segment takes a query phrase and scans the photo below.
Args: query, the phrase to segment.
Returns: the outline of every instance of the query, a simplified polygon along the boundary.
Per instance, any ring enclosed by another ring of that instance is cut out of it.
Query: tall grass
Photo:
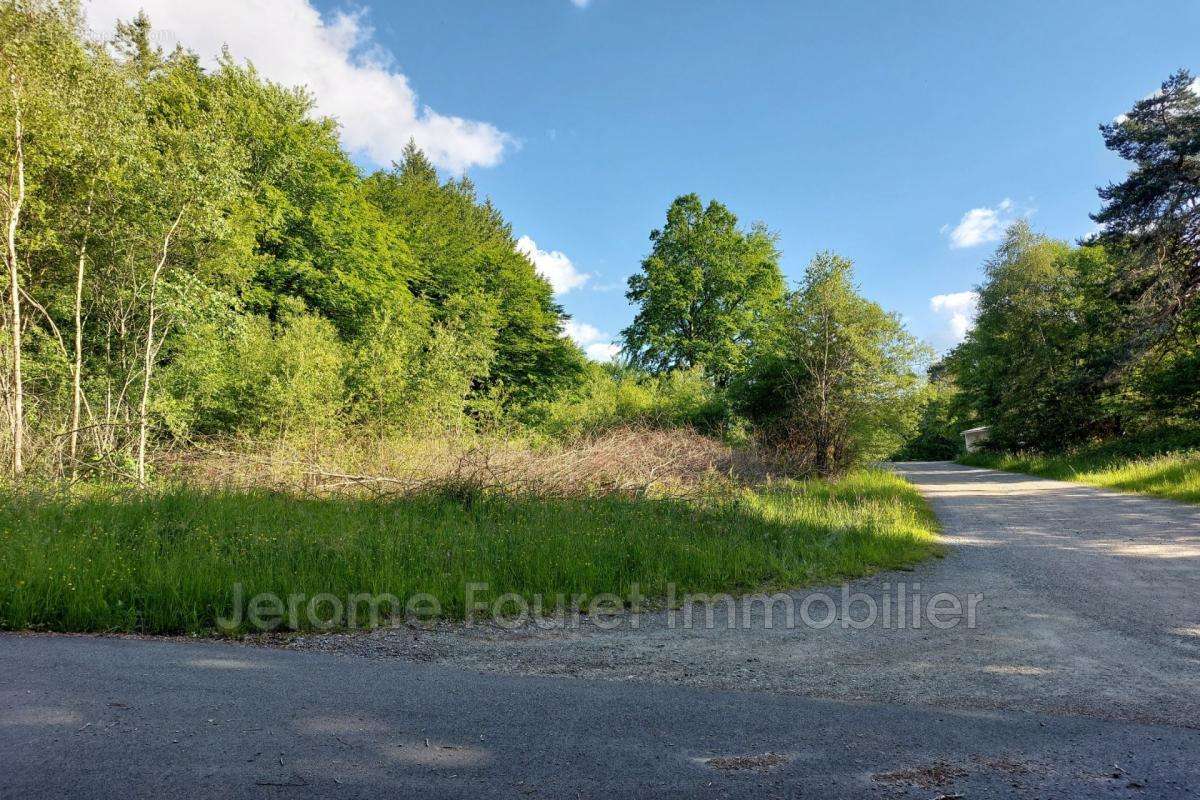
[[[1106,488],[1161,497],[1191,503],[1200,503],[1200,450],[1188,450],[1154,455],[1130,456],[1089,451],[1059,456],[977,453],[960,457],[960,463],[1033,474],[1054,479],[1078,482]]]
[[[39,497],[26,493],[0,497],[0,626],[10,629],[168,633],[213,631],[217,618],[232,614],[237,583],[246,597],[256,595],[389,593],[403,599],[421,591],[438,597],[447,618],[463,617],[466,583],[488,583],[483,599],[512,591],[524,597],[628,592],[635,582],[646,597],[662,597],[669,582],[680,592],[738,591],[803,585],[903,566],[935,551],[935,521],[914,488],[889,473],[862,470],[837,481],[783,482],[687,502],[610,496],[549,499],[481,495],[462,498],[433,493],[394,499],[301,496],[280,491],[169,489],[150,494],[97,489],[84,497]]]

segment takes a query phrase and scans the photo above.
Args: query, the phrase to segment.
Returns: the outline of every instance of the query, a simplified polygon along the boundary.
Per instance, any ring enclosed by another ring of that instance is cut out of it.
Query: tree
[[[379,314],[407,314],[414,303],[411,288],[418,267],[400,233],[366,197],[358,170],[339,146],[334,120],[312,116],[313,100],[304,90],[290,89],[264,81],[252,66],[238,66],[227,52],[207,82],[212,101],[226,122],[226,135],[245,165],[241,177],[245,190],[228,214],[238,245],[222,278],[238,288],[249,310],[278,319],[298,299],[308,308],[332,320],[345,339],[356,338]]]
[[[29,206],[40,201],[33,196],[46,169],[74,144],[66,104],[62,102],[63,88],[69,86],[80,51],[78,36],[82,23],[77,3],[43,1],[6,5],[0,9],[0,68],[4,87],[0,94],[0,140],[7,174],[0,196],[3,205],[6,312],[5,325],[8,340],[6,408],[10,419],[12,472],[19,477],[24,471],[24,443],[26,423],[24,341],[28,322],[23,316],[23,306],[33,301],[26,283],[28,271]]]
[[[460,426],[476,379],[486,373],[493,357],[494,321],[489,315],[487,303],[472,303],[465,298],[445,321],[433,323],[427,318],[384,316],[377,320],[367,336],[359,337],[349,366],[348,377],[351,408],[354,420],[379,438],[402,431],[421,432]]]
[[[213,101],[196,56],[178,49],[153,70],[145,82],[139,99],[146,111],[144,139],[136,144],[142,156],[134,189],[140,201],[130,218],[131,272],[143,298],[140,393],[137,410],[136,476],[139,483],[145,484],[153,372],[170,326],[170,319],[163,319],[162,290],[170,289],[177,273],[182,283],[201,278],[207,265],[222,263],[212,252],[221,248],[228,233],[226,210],[239,193],[242,165],[227,136],[220,106]]]
[[[630,277],[626,297],[639,307],[633,323],[623,331],[625,353],[633,364],[655,372],[701,367],[722,387],[742,367],[747,351],[782,298],[784,288],[775,236],[760,224],[747,231],[739,230],[737,217],[716,200],[704,207],[698,195],[690,194],[679,197],[669,206],[665,228],[651,232],[652,249],[641,265],[641,272]]]
[[[112,42],[90,41],[75,0],[24,0],[0,5],[0,176],[0,224],[4,225],[0,389],[6,424],[0,440],[15,472],[30,469],[30,458],[62,475],[104,469],[146,482],[156,444],[173,436],[293,435],[367,423],[380,435],[475,425],[500,413],[526,413],[575,381],[585,365],[581,351],[563,334],[564,316],[548,284],[515,245],[510,226],[465,178],[441,182],[431,163],[412,145],[396,169],[365,178],[340,145],[335,121],[316,116],[307,92],[273,84],[226,52],[215,70],[203,70],[195,53],[155,47],[147,15],[119,24]]]
[[[5,53],[7,77],[12,125],[11,163],[8,180],[4,190],[6,225],[5,258],[7,273],[9,303],[7,319],[11,346],[11,382],[9,411],[11,418],[12,442],[12,471],[17,478],[23,474],[24,426],[24,396],[21,301],[21,284],[17,238],[21,215],[26,199],[26,163],[25,142],[27,81],[15,56]]]
[[[547,281],[538,275],[531,261],[516,249],[510,226],[490,201],[478,202],[473,185],[466,178],[439,183],[436,170],[411,141],[401,163],[367,177],[363,190],[370,201],[395,228],[399,237],[408,247],[417,265],[411,285],[417,297],[431,305],[434,319],[453,331],[463,300],[468,300],[493,321],[493,341],[486,344],[495,352],[486,371],[476,376],[476,395],[499,391],[520,407],[550,397],[579,378],[583,367],[582,353],[563,334],[564,316]],[[490,332],[487,325],[469,335],[484,337]]]
[[[957,388],[951,379],[939,376],[938,364],[930,369],[929,379],[922,396],[920,416],[914,434],[893,457],[898,460],[942,460],[956,458],[963,450],[962,431],[974,426],[961,415]]]
[[[852,282],[852,262],[831,253],[820,253],[809,264],[801,286],[789,296],[760,344],[755,348],[748,368],[731,390],[737,406],[763,428],[768,441],[780,447],[798,471],[829,475],[860,462],[889,456],[914,433],[921,402],[923,383],[919,368],[929,357],[928,349],[907,332],[898,317],[861,296]]]
[[[1193,77],[1182,68],[1161,85],[1161,90],[1137,102],[1127,114],[1100,128],[1107,147],[1134,165],[1124,182],[1109,184],[1098,191],[1105,206],[1091,218],[1103,227],[1095,242],[1127,253],[1122,272],[1114,276],[1112,291],[1130,303],[1131,311],[1142,318],[1115,368],[1125,369],[1155,344],[1171,334],[1200,296],[1200,100]]]
[[[87,294],[89,261],[98,251],[103,259],[112,248],[105,231],[119,230],[127,202],[121,190],[130,177],[129,172],[134,160],[129,155],[136,146],[141,123],[125,77],[102,48],[93,46],[87,55],[89,64],[79,70],[74,84],[72,117],[77,125],[79,146],[74,158],[64,165],[63,173],[56,182],[68,194],[56,205],[63,216],[57,225],[63,233],[64,251],[60,258],[74,267],[73,291],[70,304],[73,335],[71,358],[71,408],[68,457],[72,476],[78,471],[83,412],[85,405],[85,324],[84,305]]]
[[[84,390],[87,307],[103,289],[107,262],[111,260],[114,247],[119,248],[128,202],[126,187],[143,121],[131,94],[133,85],[101,45],[73,40],[68,33],[59,44],[60,66],[69,79],[58,89],[55,102],[63,119],[56,132],[52,157],[46,159],[38,179],[39,200],[29,228],[37,232],[25,254],[33,291],[28,303],[69,365],[70,391],[66,457],[73,475],[78,471],[83,414],[92,414]],[[88,267],[98,259],[102,269],[94,271]]]
[[[1092,436],[1119,431],[1122,422],[1103,390],[1103,378],[1113,364],[1124,325],[1119,309],[1105,288],[1114,268],[1105,250],[1097,246],[1076,248],[1034,233],[1025,222],[1011,225],[1002,243],[985,265],[985,281],[979,288],[979,314],[969,336],[945,360],[941,368],[954,379],[968,416],[992,426],[992,440],[997,446],[1056,449]]]

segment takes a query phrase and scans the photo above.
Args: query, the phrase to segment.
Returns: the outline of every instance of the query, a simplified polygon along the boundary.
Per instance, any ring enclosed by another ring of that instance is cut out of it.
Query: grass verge
[[[467,582],[487,583],[484,600],[511,592],[527,598],[615,593],[625,597],[634,583],[647,598],[663,597],[672,582],[678,592],[733,592],[825,582],[909,564],[937,551],[934,518],[913,487],[889,472],[857,471],[837,481],[784,482],[695,501],[634,499],[618,497],[543,499],[484,496],[467,501],[434,494],[391,500],[302,497],[284,492],[171,489],[149,495],[97,490],[82,498],[40,497],[26,493],[0,497],[0,628],[158,633],[209,633],[233,613],[239,583],[244,598],[268,591],[278,596],[328,594],[344,599],[358,593],[388,593],[402,599],[424,592],[438,598],[443,617],[462,618]]]
[[[1089,452],[1056,456],[975,453],[962,456],[958,461],[964,464],[1032,474],[1054,479],[1078,482],[1111,489],[1155,496],[1190,503],[1200,503],[1200,451],[1185,451],[1146,456],[1114,456]]]

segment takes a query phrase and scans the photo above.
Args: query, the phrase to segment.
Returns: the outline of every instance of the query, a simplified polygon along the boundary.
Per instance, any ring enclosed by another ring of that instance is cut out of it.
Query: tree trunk
[[[69,448],[72,479],[77,476],[77,465],[78,439],[81,420],[82,378],[82,345],[83,341],[82,300],[84,284],[87,241],[86,236],[80,246],[77,266],[74,311],[74,360],[72,380],[72,411]]]
[[[146,451],[148,427],[148,406],[153,358],[153,338],[155,318],[154,295],[158,274],[156,270],[150,290],[149,311],[145,349],[143,384],[139,405],[138,428],[137,465],[137,480],[140,485],[144,486],[146,482]]]
[[[150,281],[148,300],[148,313],[143,366],[143,381],[138,416],[137,481],[143,487],[146,483],[146,451],[148,432],[148,408],[153,364],[156,351],[154,344],[154,332],[156,320],[156,294],[159,280],[166,263],[171,240],[182,218],[185,210],[181,209],[164,238],[160,255]]]
[[[82,354],[83,336],[82,301],[85,282],[85,274],[88,232],[88,226],[85,226],[78,253],[74,307],[74,355],[72,395],[72,413],[70,431],[69,451],[71,463],[71,478],[76,478],[78,470],[78,440],[81,422],[83,358]],[[89,191],[89,197],[85,215],[90,218],[94,185]]]
[[[12,429],[12,470],[15,477],[20,477],[24,473],[23,454],[24,417],[23,412],[22,342],[20,291],[16,236],[25,193],[22,115],[16,77],[10,72],[11,89],[14,101],[15,194],[12,193],[12,182],[10,178],[6,246],[6,258],[10,288],[10,317],[12,325],[11,353],[12,357],[11,415]]]

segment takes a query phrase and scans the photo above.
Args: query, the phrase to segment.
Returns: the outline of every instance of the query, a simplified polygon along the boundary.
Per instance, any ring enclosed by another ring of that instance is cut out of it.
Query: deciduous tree
[[[742,366],[748,349],[782,300],[784,288],[775,236],[760,224],[742,231],[735,215],[715,199],[705,207],[697,194],[679,196],[668,208],[666,226],[651,233],[652,251],[642,262],[641,271],[629,278],[627,297],[638,309],[633,323],[623,331],[625,353],[632,363],[655,372],[702,367],[718,385],[725,385]]]
[[[830,475],[867,460],[887,457],[915,432],[922,394],[921,366],[928,361],[929,351],[907,332],[898,317],[862,296],[852,282],[852,262],[831,253],[821,253],[809,264],[800,287],[789,295],[783,309],[773,318],[770,331],[754,351],[748,370],[739,377],[732,390],[739,407],[763,427],[766,437],[789,455],[796,469]]]

